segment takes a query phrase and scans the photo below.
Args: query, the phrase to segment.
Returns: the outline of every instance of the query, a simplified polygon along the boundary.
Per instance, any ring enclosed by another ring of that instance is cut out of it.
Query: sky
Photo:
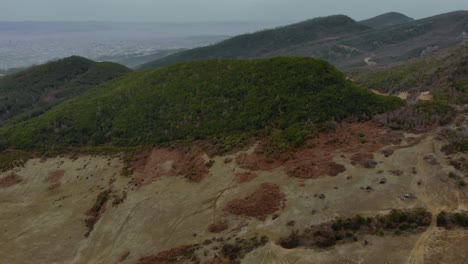
[[[298,21],[315,17],[337,14],[345,14],[357,20],[366,19],[385,12],[394,11],[403,13],[414,18],[421,18],[446,12],[458,10],[468,10],[468,0],[331,0],[0,0],[0,21],[104,21],[127,22],[222,22],[249,21]]]

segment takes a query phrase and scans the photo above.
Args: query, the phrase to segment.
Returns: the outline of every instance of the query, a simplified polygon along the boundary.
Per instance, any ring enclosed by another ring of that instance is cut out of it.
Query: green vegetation
[[[26,161],[34,157],[34,155],[30,153],[23,151],[11,149],[8,149],[0,151],[0,173],[7,171],[16,167],[20,167],[24,165]]]
[[[291,25],[249,34],[241,35],[211,46],[194,49],[178,53],[150,63],[143,65],[142,68],[153,68],[165,66],[179,62],[213,58],[251,58],[272,57],[271,53],[284,49],[290,48],[296,45],[320,40],[326,38],[335,38],[339,36],[362,32],[370,28],[360,24],[348,17],[343,15],[332,16],[317,18]]]
[[[4,123],[13,117],[12,123],[17,123],[39,115],[65,100],[78,96],[92,87],[118,77],[130,71],[128,68],[114,63],[96,63],[90,60],[75,56],[41,65],[32,67],[26,70],[0,78],[0,124]]]
[[[125,77],[92,89],[80,97],[66,102],[38,117],[6,127],[0,133],[3,146],[31,150],[66,151],[72,148],[111,148],[162,145],[178,142],[191,142],[195,140],[209,140],[216,145],[220,151],[228,150],[252,135],[268,136],[272,134],[283,147],[292,147],[300,145],[310,133],[322,128],[329,120],[339,120],[351,116],[364,118],[400,107],[405,103],[398,98],[381,96],[355,86],[330,64],[320,60],[305,58],[276,58],[272,59],[239,61],[231,60],[210,60],[179,64],[162,69],[130,73]]]
[[[438,55],[424,57],[403,65],[400,65],[387,68],[381,68],[371,67],[350,69],[347,73],[358,84],[368,88],[388,93],[396,93],[402,91],[419,92],[428,90],[433,92],[436,99],[453,103],[462,104],[468,103],[468,45],[464,45],[442,56]]]
[[[444,211],[441,211],[437,217],[437,226],[440,227],[451,228],[455,227],[459,227],[468,228],[468,213],[466,212],[449,213]]]
[[[390,232],[395,235],[399,235],[405,232],[421,231],[427,228],[431,222],[431,214],[424,209],[420,208],[409,210],[392,210],[388,215],[379,215],[375,217],[363,217],[359,215],[351,218],[339,219],[332,222],[326,223],[320,225],[312,226],[304,231],[301,235],[295,230],[287,237],[280,240],[279,243],[284,248],[309,247],[325,248],[333,246],[339,243],[357,241],[360,236],[369,235],[383,235]]]

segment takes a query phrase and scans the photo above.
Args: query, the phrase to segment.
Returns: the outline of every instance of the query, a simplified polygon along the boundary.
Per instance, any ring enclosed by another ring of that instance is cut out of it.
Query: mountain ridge
[[[294,45],[308,41],[317,40],[320,38],[335,38],[339,35],[344,34],[350,34],[370,29],[366,26],[360,25],[356,21],[345,15],[332,15],[334,16],[320,17],[285,26],[237,36],[213,45],[194,49],[174,54],[151,63],[145,64],[139,67],[143,69],[168,65],[174,62],[187,61],[187,59],[178,60],[177,58],[188,56],[190,60],[206,58],[215,58],[218,56],[221,58],[247,58],[250,56],[245,52],[255,52],[258,50],[263,53],[279,49],[288,45]],[[235,50],[229,50],[229,48],[235,48]],[[196,52],[200,52],[199,56]]]
[[[431,48],[442,49],[451,48],[462,42],[458,37],[464,32],[468,32],[468,11],[456,11],[378,29],[373,29],[363,25],[343,15],[314,19],[283,27],[235,37],[214,45],[190,50],[174,54],[144,65],[140,68],[156,68],[183,61],[188,61],[206,58],[258,58],[284,56],[293,56],[314,57],[326,60],[338,67],[343,68],[365,65],[367,57],[373,59],[376,63],[385,65],[397,61],[403,61],[420,56],[422,52]],[[306,30],[308,34],[298,34],[294,29],[299,26],[316,23],[318,29],[321,19],[330,21],[327,29],[329,34],[322,34],[319,38],[310,37],[311,33]],[[274,46],[263,45],[263,43],[277,43],[277,37],[284,34],[296,35],[301,41],[278,42],[283,44]],[[330,22],[334,19],[342,24],[337,25]]]

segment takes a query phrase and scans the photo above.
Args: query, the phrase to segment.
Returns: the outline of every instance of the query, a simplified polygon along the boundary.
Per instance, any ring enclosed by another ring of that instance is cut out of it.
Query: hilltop
[[[407,16],[403,14],[396,12],[389,12],[369,19],[363,20],[359,22],[361,24],[369,27],[378,29],[390,26],[399,25],[397,24],[402,24],[414,21],[414,19]]]
[[[16,73],[8,75],[0,79],[0,124],[4,123],[13,118],[18,122],[41,114],[56,105],[68,99],[78,96],[89,89],[130,72],[128,68],[118,64],[105,62],[101,63],[97,63],[81,57],[73,56],[26,69]]]
[[[235,37],[214,45],[190,50],[174,54],[144,65],[141,68],[154,68],[172,64],[183,61],[189,61],[207,58],[258,58],[282,56],[292,56],[313,57],[323,59],[341,68],[363,66],[367,64],[376,65],[388,65],[392,63],[405,61],[432,52],[452,48],[467,41],[466,34],[468,30],[468,11],[457,11],[427,18],[386,26],[382,28],[371,28],[342,15],[314,19],[288,26]],[[394,18],[401,16],[390,13],[371,20],[370,23],[381,23],[392,22]]]
[[[345,79],[344,75],[326,62],[308,58],[276,58],[272,59],[237,61],[233,60],[210,60],[179,64],[161,69],[137,72],[95,88],[81,96],[58,106],[36,118],[10,126],[2,131],[3,145],[35,150],[68,149],[73,147],[98,146],[125,147],[162,145],[177,141],[210,140],[221,149],[228,150],[246,138],[257,135],[274,135],[274,144],[281,148],[301,145],[310,134],[320,129],[327,121],[338,120],[348,117],[368,117],[400,106],[404,103],[397,98],[380,96],[354,85]]]

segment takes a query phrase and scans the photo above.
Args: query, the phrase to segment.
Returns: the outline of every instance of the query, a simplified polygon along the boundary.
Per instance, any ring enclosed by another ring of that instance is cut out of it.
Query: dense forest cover
[[[22,121],[41,114],[56,105],[67,99],[75,97],[95,86],[130,72],[129,68],[113,63],[97,63],[81,57],[75,56],[37,66],[0,78],[0,125],[12,118],[15,118],[14,122]]]
[[[312,132],[322,129],[328,121],[338,121],[348,117],[366,117],[400,107],[405,103],[398,98],[381,96],[354,85],[340,72],[327,62],[308,58],[276,58],[256,60],[209,60],[178,64],[164,68],[131,73],[121,78],[92,89],[76,99],[70,100],[35,118],[9,126],[0,131],[3,147],[14,147],[27,150],[65,150],[75,147],[123,147],[163,145],[178,141],[209,140],[219,145],[222,150],[229,150],[247,137],[275,135],[276,140],[287,146],[299,146]]]

